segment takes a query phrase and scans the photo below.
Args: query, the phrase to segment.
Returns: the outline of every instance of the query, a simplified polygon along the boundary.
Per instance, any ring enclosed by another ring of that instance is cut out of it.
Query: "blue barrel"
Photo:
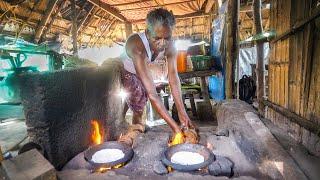
[[[214,100],[219,102],[220,101],[225,99],[224,88],[224,80],[223,76],[216,76],[214,75],[209,77],[209,91],[210,97],[214,99]]]

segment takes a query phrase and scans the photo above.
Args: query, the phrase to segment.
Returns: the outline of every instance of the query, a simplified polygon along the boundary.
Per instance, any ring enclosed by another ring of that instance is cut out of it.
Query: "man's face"
[[[152,47],[155,48],[156,51],[162,51],[169,46],[170,41],[171,43],[172,32],[172,28],[169,26],[160,24],[156,24],[153,28],[151,28],[148,30],[150,42]]]

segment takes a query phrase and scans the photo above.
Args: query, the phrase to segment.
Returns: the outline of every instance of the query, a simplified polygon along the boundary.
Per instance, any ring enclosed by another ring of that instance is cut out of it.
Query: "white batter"
[[[198,153],[183,151],[178,152],[174,153],[172,157],[171,158],[171,162],[177,164],[186,165],[190,165],[199,164],[204,162],[204,157]]]
[[[123,158],[124,156],[124,152],[118,149],[103,149],[96,152],[95,153],[92,157],[92,161],[96,163],[107,163],[115,161]]]

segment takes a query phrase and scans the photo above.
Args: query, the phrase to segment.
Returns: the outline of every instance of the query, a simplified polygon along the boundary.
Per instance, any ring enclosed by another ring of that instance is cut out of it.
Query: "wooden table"
[[[210,101],[209,93],[208,91],[208,87],[206,82],[205,77],[214,75],[218,72],[214,70],[207,70],[205,71],[192,71],[183,73],[179,73],[179,77],[182,79],[187,79],[196,77],[200,77],[201,79],[201,90],[205,101]]]

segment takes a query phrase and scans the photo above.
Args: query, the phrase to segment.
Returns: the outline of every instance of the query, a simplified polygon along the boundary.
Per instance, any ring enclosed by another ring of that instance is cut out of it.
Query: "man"
[[[176,51],[172,37],[172,33],[175,23],[175,19],[172,13],[165,9],[159,8],[149,12],[147,16],[147,29],[141,33],[131,35],[127,40],[124,53],[121,57],[124,67],[122,74],[122,82],[125,89],[129,94],[127,100],[127,104],[133,112],[133,117],[132,122],[133,124],[126,135],[123,136],[118,140],[131,144],[138,131],[143,132],[144,128],[142,117],[144,107],[148,98],[155,109],[158,113],[167,123],[171,128],[175,137],[179,139],[182,137],[182,130],[169,114],[159,97],[156,91],[153,76],[158,72],[162,73],[163,78],[167,74],[173,97],[178,111],[178,115],[182,126],[187,127],[192,126],[189,118],[185,110],[181,97],[181,91],[180,82],[177,71],[176,58]]]

